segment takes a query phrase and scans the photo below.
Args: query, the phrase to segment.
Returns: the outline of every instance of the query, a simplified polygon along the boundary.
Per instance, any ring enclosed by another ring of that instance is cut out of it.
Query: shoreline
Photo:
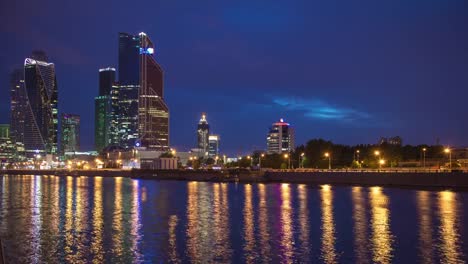
[[[379,172],[333,171],[259,171],[237,170],[204,171],[192,170],[113,170],[100,169],[98,170],[0,170],[1,175],[44,175],[67,176],[80,177],[78,176],[124,177],[138,179],[163,180],[194,181],[220,182],[261,183],[284,183],[318,185],[330,184],[330,185],[353,186],[380,186],[400,188],[423,189],[445,189],[468,190],[468,173],[464,172]]]

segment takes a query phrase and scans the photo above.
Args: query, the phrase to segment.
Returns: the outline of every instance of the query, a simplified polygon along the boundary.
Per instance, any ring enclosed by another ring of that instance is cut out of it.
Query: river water
[[[0,235],[7,261],[11,263],[84,263],[88,262],[127,263],[307,263],[462,263],[468,261],[468,192],[432,191],[374,187],[313,186],[293,184],[249,184],[140,180],[124,178],[34,176],[0,176]]]

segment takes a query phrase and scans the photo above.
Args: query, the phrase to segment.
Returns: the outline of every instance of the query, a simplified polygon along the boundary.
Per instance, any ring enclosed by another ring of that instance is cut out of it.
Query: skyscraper
[[[210,157],[214,157],[218,155],[219,154],[219,150],[220,136],[218,135],[209,135],[209,151],[208,149],[209,155]]]
[[[113,100],[115,101],[114,91],[115,83],[115,68],[110,67],[99,69],[99,95],[95,99],[95,147],[98,152],[110,144],[115,143],[115,135],[117,128],[115,128],[115,122],[113,122],[117,109],[115,109],[115,102],[113,105]]]
[[[24,132],[23,137],[25,149],[27,153],[44,152],[48,154],[56,154],[58,149],[57,135],[58,125],[58,98],[57,83],[55,73],[55,67],[53,63],[47,62],[47,57],[43,51],[36,51],[31,58],[25,59],[24,68],[24,82],[26,94],[24,109]]]
[[[294,138],[294,130],[292,126],[288,123],[284,122],[282,118],[277,122],[273,123],[271,127],[267,136],[267,151],[269,154],[276,153],[280,154],[284,152],[290,152],[294,150],[295,139]]]
[[[198,140],[198,147],[204,156],[208,152],[209,146],[209,125],[206,119],[206,114],[202,112],[202,116],[198,124],[197,132]]]
[[[155,61],[154,52],[155,48],[148,36],[144,33],[139,33],[140,43],[140,83],[138,107],[138,121],[139,143],[148,149],[159,150],[169,150],[169,110],[164,100],[163,71],[159,64]]]
[[[136,36],[131,34],[120,32],[119,37],[118,62],[119,87],[118,100],[118,129],[119,145],[127,148],[135,146],[135,144],[138,138],[138,106],[140,82],[140,36]]]
[[[64,155],[66,151],[67,152],[74,152],[79,151],[80,147],[80,116],[72,114],[62,114],[61,119],[61,151]]]
[[[28,102],[26,92],[24,85],[24,69],[17,69],[12,72],[10,79],[11,95],[10,121],[11,137],[13,142],[20,144],[24,144],[24,127],[26,108]]]

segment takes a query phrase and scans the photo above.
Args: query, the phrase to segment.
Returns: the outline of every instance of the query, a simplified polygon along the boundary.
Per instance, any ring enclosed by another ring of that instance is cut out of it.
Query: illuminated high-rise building
[[[28,103],[26,92],[24,84],[24,69],[17,69],[12,72],[10,78],[11,96],[10,115],[10,122],[11,138],[14,143],[24,144],[24,125],[25,119],[26,107]]]
[[[24,132],[23,136],[24,146],[27,153],[35,153],[40,152],[48,154],[57,154],[58,148],[57,133],[58,135],[58,94],[56,77],[54,64],[49,62],[44,52],[40,51],[35,51],[31,57],[26,59],[24,63],[24,83],[25,91],[24,120]]]
[[[208,152],[210,157],[214,157],[218,155],[219,153],[220,136],[218,135],[209,135],[209,147]]]
[[[115,117],[117,109],[115,107],[115,84],[115,68],[109,67],[105,68],[99,69],[99,95],[95,99],[95,147],[97,151],[100,151],[107,146],[116,142],[115,135],[117,129],[113,120],[117,117]]]
[[[135,146],[138,136],[138,106],[140,82],[140,36],[138,36],[126,33],[119,33],[118,66],[119,83],[118,92],[118,133],[119,143],[122,147],[129,148]]]
[[[74,152],[79,151],[80,147],[80,116],[73,114],[62,114],[61,119],[61,153],[65,154],[67,152]]]
[[[283,121],[281,118],[278,122],[273,123],[271,127],[267,136],[267,152],[270,154],[276,153],[280,154],[286,152],[291,152],[294,150],[295,140],[294,128],[290,124]]]
[[[203,112],[200,120],[198,124],[197,130],[198,144],[198,149],[201,151],[203,155],[207,155],[209,148],[209,132],[210,128],[206,118],[206,114],[204,113]]]
[[[140,58],[139,62],[140,76],[140,83],[138,107],[138,125],[139,138],[138,140],[142,147],[155,150],[169,150],[169,110],[164,100],[163,74],[163,70],[157,62],[154,55],[155,49],[154,45],[148,36],[144,33],[139,33],[140,43]]]

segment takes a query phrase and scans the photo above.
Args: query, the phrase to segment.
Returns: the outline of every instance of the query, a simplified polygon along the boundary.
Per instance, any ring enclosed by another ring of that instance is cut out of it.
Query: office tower
[[[119,33],[118,67],[119,75],[118,123],[118,133],[119,143],[122,147],[129,148],[135,146],[138,136],[138,107],[140,83],[140,35],[137,36],[126,33]]]
[[[24,106],[24,132],[23,136],[25,151],[29,154],[40,152],[48,154],[57,154],[58,146],[57,138],[58,122],[58,110],[57,106],[58,100],[57,83],[55,73],[55,67],[53,63],[48,62],[48,58],[43,51],[35,51],[31,57],[26,59],[24,65],[24,83],[26,94],[26,103]]]
[[[163,70],[157,62],[154,56],[154,45],[145,33],[139,33],[140,43],[140,83],[138,107],[138,124],[139,142],[142,147],[154,150],[169,150],[169,110],[164,100],[163,74]]]
[[[27,101],[26,91],[24,85],[24,69],[15,69],[11,74],[10,78],[11,96],[10,115],[11,113],[10,119],[11,137],[13,142],[20,144],[24,144],[24,126]]]
[[[61,119],[61,151],[64,155],[67,152],[74,152],[79,151],[80,147],[80,116],[73,114],[62,114]]]
[[[220,136],[218,135],[209,135],[209,150],[208,150],[210,158],[211,157],[215,157],[219,154],[219,150]]]
[[[198,124],[197,132],[198,138],[198,149],[203,153],[201,154],[206,155],[208,151],[209,137],[209,125],[206,119],[206,114],[204,113],[203,112],[200,120]]]
[[[108,67],[106,68],[99,69],[99,96],[105,96],[110,95],[112,87],[116,81],[115,74],[116,76],[115,69],[116,68]]]
[[[0,163],[1,163],[5,161],[7,162],[13,158],[16,152],[15,145],[12,143],[10,133],[10,125],[8,124],[0,124]]]
[[[269,131],[267,138],[267,151],[269,154],[276,153],[280,154],[284,152],[290,152],[294,150],[294,130],[292,126],[288,123],[284,122],[281,118],[280,121],[273,123]]]
[[[113,121],[112,123],[116,111],[113,107],[112,103],[115,98],[113,90],[115,85],[115,68],[110,67],[106,68],[99,69],[99,95],[95,99],[95,147],[97,151],[101,151],[104,148],[110,144],[114,143],[112,138],[114,138],[113,134],[116,128],[112,127]]]

